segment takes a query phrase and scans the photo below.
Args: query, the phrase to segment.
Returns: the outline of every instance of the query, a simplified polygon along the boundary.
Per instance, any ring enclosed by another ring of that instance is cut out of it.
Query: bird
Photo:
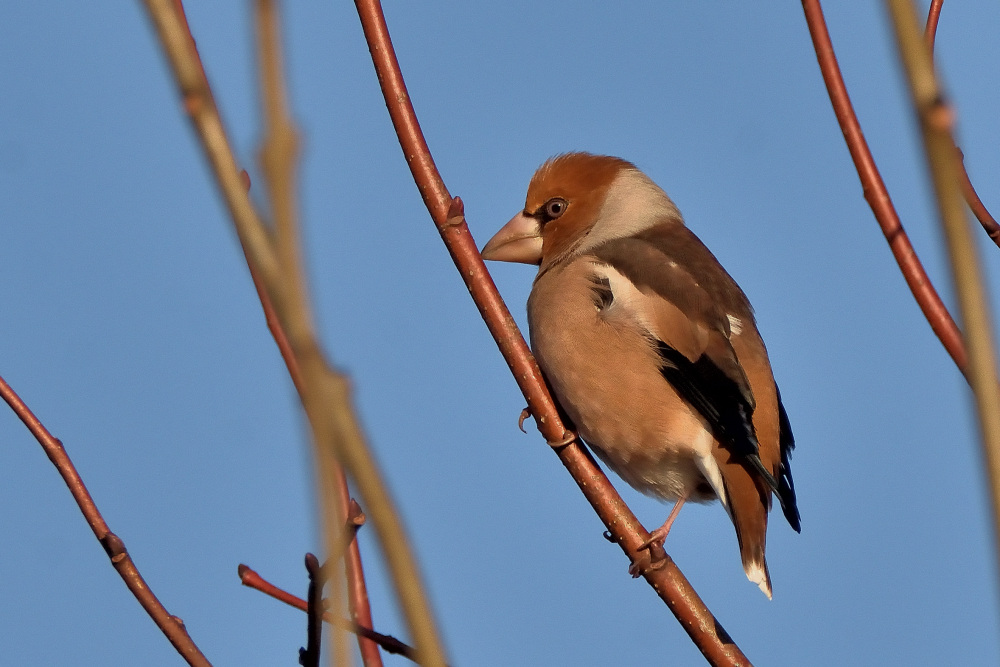
[[[486,243],[481,252],[483,259],[538,265],[527,305],[530,347],[560,407],[582,439],[617,475],[639,492],[675,504],[667,519],[641,548],[663,544],[684,502],[721,502],[734,525],[745,575],[771,599],[772,587],[765,556],[767,521],[774,494],[790,527],[802,530],[789,461],[795,443],[750,302],[713,254],[687,226],[672,199],[633,163],[617,157],[570,151],[545,161],[530,179],[524,207]]]

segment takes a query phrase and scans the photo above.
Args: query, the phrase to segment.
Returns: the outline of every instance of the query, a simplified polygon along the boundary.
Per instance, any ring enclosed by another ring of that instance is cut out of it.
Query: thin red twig
[[[936,32],[940,15],[944,0],[932,0],[929,8],[925,31],[925,39],[932,54],[934,50]]]
[[[960,331],[928,277],[902,225],[867,144],[848,95],[827,28],[819,0],[802,0],[803,9],[821,72],[829,94],[834,111],[863,186],[864,197],[870,206],[909,287],[931,327],[960,370],[966,372],[967,356]]]
[[[341,497],[341,506],[347,508],[348,535],[350,540],[344,556],[347,575],[347,597],[349,611],[353,620],[358,627],[372,628],[373,624],[370,605],[357,537],[357,531],[365,521],[364,513],[355,499],[349,497],[346,479],[341,468],[340,477],[344,479],[342,484],[337,484]],[[382,667],[383,663],[378,643],[359,632],[359,648],[364,667]]]
[[[1000,410],[1000,380],[997,373],[997,357],[985,283],[974,238],[968,227],[966,208],[959,185],[956,147],[953,135],[955,117],[936,74],[912,0],[886,0],[898,51],[910,93],[913,110],[919,121],[921,136],[938,214],[945,241],[957,304],[965,327],[965,342],[969,357],[967,377],[973,393],[975,412],[991,495],[995,535],[1000,537]]]
[[[83,481],[60,441],[51,434],[4,379],[0,376],[0,395],[37,440],[63,479],[90,527],[110,558],[112,564],[134,596],[182,657],[192,666],[209,667],[210,663],[188,634],[182,620],[168,612],[149,587],[129,555],[122,540],[110,530]]]
[[[373,621],[359,545],[356,539],[352,538],[347,546],[344,556],[344,561],[347,583],[348,608],[354,621],[361,627],[373,627]],[[266,323],[285,362],[290,378],[301,396],[302,381],[299,367],[288,340],[260,278],[257,274],[252,263],[248,261],[248,267],[264,313]],[[336,470],[335,481],[341,501],[340,506],[346,508],[347,512],[344,523],[353,524],[359,515],[363,518],[363,513],[354,499],[350,497],[347,479],[342,467],[338,466]],[[363,665],[367,667],[382,667],[383,663],[378,644],[360,633],[358,641]]]
[[[348,509],[347,523],[355,529],[347,534],[351,537],[344,555],[344,564],[346,572],[348,609],[352,619],[358,627],[373,628],[372,614],[361,557],[359,544],[356,536],[357,530],[365,519],[360,507],[354,499],[349,497],[347,481],[342,468],[339,468],[338,491],[341,497],[340,506]],[[363,633],[358,633],[358,642],[363,666],[368,667],[382,667],[383,663],[378,644]]]
[[[981,200],[972,183],[964,162],[964,154],[959,149],[959,181],[963,196],[971,210],[992,241],[1000,248],[1000,226]],[[929,10],[925,30],[925,39],[932,54],[934,50],[936,33],[943,4],[943,0],[932,0]]]
[[[389,653],[401,655],[411,660],[415,660],[415,649],[411,646],[390,635],[386,635],[347,619],[333,616],[328,612],[323,612],[323,620],[364,637],[382,648]],[[307,601],[277,587],[261,577],[257,572],[245,565],[241,564],[238,569],[242,585],[255,589],[302,611],[308,611],[308,605]]]
[[[747,659],[705,606],[671,559],[664,554],[652,564],[649,552],[638,549],[650,536],[625,504],[588,452],[564,425],[529,349],[495,287],[466,224],[460,198],[452,198],[435,167],[409,99],[378,0],[355,0],[365,35],[388,109],[405,157],[426,206],[487,325],[526,399],[540,431],[555,451],[607,527],[611,537],[639,567],[642,574],[675,615],[709,662],[714,665],[750,665]]]
[[[963,195],[970,209],[993,242],[1000,248],[1000,225],[990,213],[978,195],[971,181],[964,163],[964,155],[961,150],[957,149],[959,158],[959,184]]]

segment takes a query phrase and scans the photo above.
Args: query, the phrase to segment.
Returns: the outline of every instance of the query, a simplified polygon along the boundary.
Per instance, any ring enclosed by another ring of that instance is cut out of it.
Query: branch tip
[[[305,566],[308,573],[311,578],[319,578],[321,569],[318,558],[314,554],[307,552],[305,555],[304,560]]]

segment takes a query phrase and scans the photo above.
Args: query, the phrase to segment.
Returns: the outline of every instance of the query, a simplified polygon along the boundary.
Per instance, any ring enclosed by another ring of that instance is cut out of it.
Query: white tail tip
[[[749,563],[745,565],[745,573],[750,581],[758,585],[761,591],[766,595],[769,600],[772,599],[772,592],[769,577],[766,568],[756,563]]]

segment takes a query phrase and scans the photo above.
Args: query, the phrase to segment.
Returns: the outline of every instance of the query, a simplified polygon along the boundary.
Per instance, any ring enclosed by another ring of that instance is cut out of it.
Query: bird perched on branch
[[[668,518],[644,546],[663,542],[683,502],[720,500],[734,524],[746,576],[771,598],[771,584],[765,557],[767,518],[774,493],[789,524],[798,532],[800,525],[789,461],[794,441],[751,306],[743,292],[703,243],[685,225],[679,211],[666,193],[631,163],[615,157],[570,152],[550,159],[537,170],[529,185],[524,208],[483,247],[484,259],[540,265],[528,302],[531,347],[559,403],[586,442],[608,466],[639,492],[676,503]]]

